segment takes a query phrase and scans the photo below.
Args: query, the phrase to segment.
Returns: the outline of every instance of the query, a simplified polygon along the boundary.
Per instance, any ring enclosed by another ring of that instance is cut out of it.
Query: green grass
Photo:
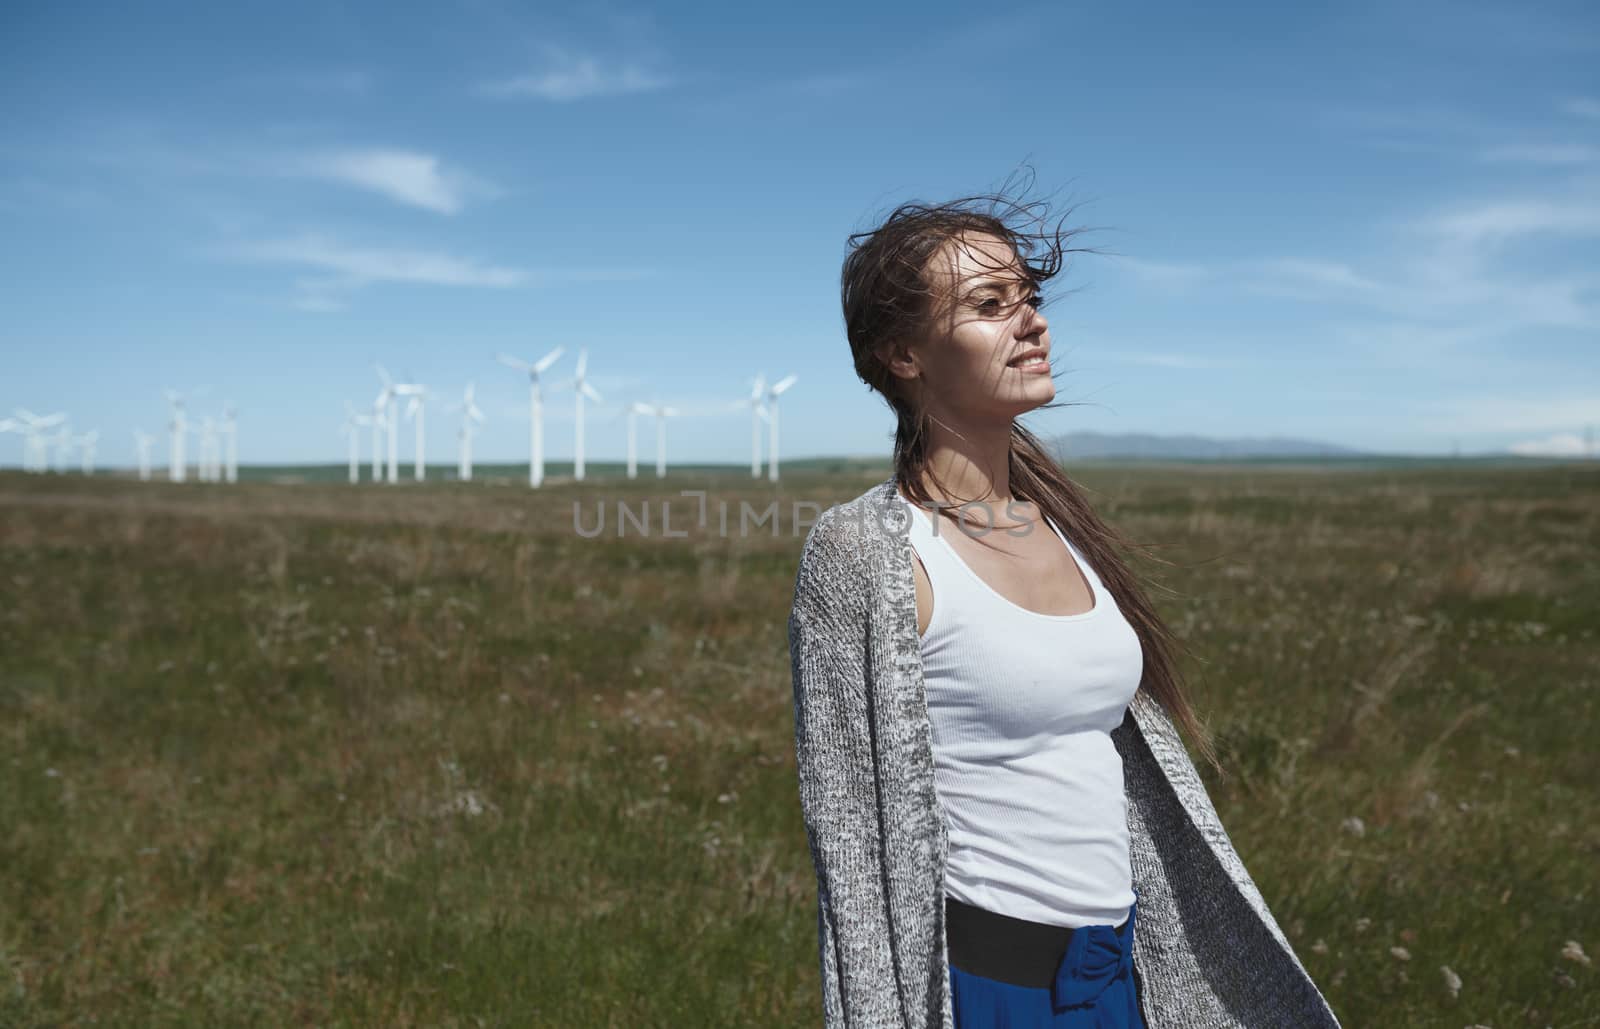
[[[741,539],[695,528],[687,488],[759,510],[773,499],[837,503],[883,478],[888,469],[841,465],[828,475],[787,474],[782,487],[709,472],[529,489],[448,483],[399,488],[253,482],[228,487],[4,474],[0,487],[0,1025],[810,1025],[819,1023],[813,878],[795,788],[786,623],[800,541],[788,522]],[[1600,1025],[1598,970],[1561,954],[1568,940],[1600,953],[1600,799],[1593,785],[1600,638],[1600,471],[1580,465],[1526,468],[1086,465],[1079,474],[1102,512],[1137,539],[1164,545],[1157,604],[1196,653],[1187,667],[1231,773],[1206,778],[1232,838],[1308,967],[1347,1026]],[[673,502],[673,524],[691,535],[582,539],[572,530],[572,499]],[[1441,965],[1464,984],[1452,998]]]

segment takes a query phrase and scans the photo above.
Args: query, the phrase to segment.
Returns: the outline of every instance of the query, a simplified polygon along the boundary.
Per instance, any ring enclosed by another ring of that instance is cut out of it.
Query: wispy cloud
[[[530,98],[553,102],[568,102],[603,96],[646,93],[664,89],[672,84],[672,78],[637,63],[624,60],[609,60],[589,55],[574,54],[560,48],[546,47],[544,65],[536,70],[480,84],[479,91],[485,95],[500,98]]]
[[[1581,457],[1588,456],[1588,449],[1583,438],[1574,433],[1558,433],[1542,438],[1514,443],[1507,448],[1511,452],[1522,456],[1539,457]]]
[[[1353,294],[1375,294],[1383,289],[1381,284],[1359,273],[1346,263],[1328,260],[1293,257],[1279,257],[1247,263],[1249,276],[1240,280],[1243,287],[1253,292],[1307,299],[1349,298]]]
[[[1552,332],[1600,333],[1600,273],[1583,264],[1574,265],[1545,248],[1553,260],[1529,260],[1541,244],[1600,236],[1600,198],[1581,184],[1563,195],[1550,192],[1447,207],[1389,224],[1390,241],[1378,252],[1354,261],[1300,256],[1218,261],[1201,265],[1128,260],[1117,264],[1149,287],[1181,295],[1198,288],[1219,296],[1238,293],[1285,297],[1325,306],[1314,322],[1318,336],[1363,367],[1427,370],[1489,349],[1548,341]],[[1520,245],[1513,262],[1503,251],[1512,241]]]
[[[1566,113],[1582,118],[1594,120],[1600,120],[1600,99],[1585,97],[1576,97],[1569,99],[1563,103],[1562,108]]]
[[[1414,224],[1424,232],[1460,244],[1492,243],[1532,235],[1587,236],[1600,235],[1600,200],[1584,199],[1562,201],[1528,198],[1477,205],[1424,218]]]
[[[1484,433],[1548,433],[1553,436],[1571,433],[1575,427],[1600,423],[1600,394],[1567,393],[1526,396],[1508,396],[1501,394],[1463,395],[1432,402],[1419,401],[1419,412],[1427,429],[1441,433],[1461,432]]]
[[[1600,148],[1582,144],[1519,144],[1492,147],[1480,153],[1480,159],[1490,162],[1503,163],[1523,163],[1545,165],[1568,165],[1594,163],[1600,160]]]
[[[279,164],[285,173],[337,182],[378,193],[398,203],[444,214],[454,214],[463,209],[469,196],[487,196],[497,191],[492,185],[457,168],[445,166],[438,156],[423,152],[391,148],[358,148],[319,152],[288,158]]]
[[[1215,272],[1214,267],[1190,263],[1153,261],[1116,254],[1115,266],[1146,282],[1170,288],[1180,288],[1199,284],[1210,278]]]
[[[556,268],[532,268],[505,266],[453,254],[397,247],[353,246],[328,233],[308,232],[293,236],[237,243],[212,253],[230,260],[291,266],[319,274],[296,278],[291,306],[307,311],[322,312],[344,310],[352,294],[368,286],[388,284],[495,289],[547,286],[562,283],[573,284],[633,281],[653,275],[653,269],[622,267],[606,268],[571,266]]]
[[[395,283],[496,288],[516,287],[529,281],[526,270],[490,264],[453,255],[414,250],[354,247],[319,234],[307,234],[294,237],[243,244],[230,248],[226,253],[238,259],[294,265],[335,273],[339,278],[317,284],[326,292],[334,288],[350,289],[376,283]]]
[[[1106,357],[1112,360],[1148,366],[1184,369],[1198,369],[1224,367],[1229,363],[1218,359],[1187,354],[1158,352],[1120,351],[1106,353]]]

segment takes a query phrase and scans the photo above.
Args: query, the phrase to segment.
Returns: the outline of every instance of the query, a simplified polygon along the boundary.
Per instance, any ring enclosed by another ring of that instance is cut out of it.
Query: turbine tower
[[[378,409],[383,413],[385,419],[384,432],[387,438],[387,482],[395,485],[398,481],[397,428],[397,387],[382,365],[376,365],[382,386],[377,402]]]
[[[460,453],[458,467],[458,477],[463,481],[472,481],[472,467],[471,444],[476,425],[483,423],[484,417],[474,400],[475,387],[474,383],[468,382],[459,408],[462,414],[462,419],[459,431],[460,441]]]
[[[776,483],[779,478],[779,411],[777,403],[779,397],[796,383],[798,376],[791,374],[770,387],[766,394],[766,406],[769,412],[770,435],[769,440],[769,481]]]
[[[341,432],[349,437],[348,450],[349,465],[348,472],[348,481],[352,484],[359,484],[359,443],[360,429],[376,423],[373,415],[358,414],[347,400],[346,405],[346,419],[341,428]],[[374,475],[377,469],[376,459],[374,459]]]
[[[758,374],[753,381],[753,387],[750,396],[734,403],[735,407],[750,407],[752,412],[752,459],[751,468],[752,478],[759,479],[761,472],[761,422],[770,420],[764,397],[765,385],[765,374]]]
[[[169,479],[173,482],[180,483],[185,481],[186,467],[184,450],[185,434],[188,429],[182,397],[175,390],[167,389],[166,396],[172,409],[172,417],[169,423],[170,445]]]
[[[63,423],[52,437],[55,444],[55,470],[57,474],[64,474],[67,470],[72,448],[76,441],[69,426]]]
[[[225,481],[229,483],[237,483],[237,409],[230,403],[225,407],[222,432],[226,440],[226,450]]]
[[[414,481],[421,482],[425,477],[424,437],[424,405],[426,390],[423,385],[415,383],[395,385],[395,395],[411,397],[406,412],[406,418],[415,422]]]
[[[598,403],[603,402],[602,396],[589,385],[585,378],[587,352],[586,348],[580,350],[576,373],[570,384],[575,393],[576,401],[575,444],[574,474],[576,481],[582,481],[584,477],[584,397],[588,396]]]
[[[373,482],[382,481],[382,453],[388,395],[387,390],[382,390],[374,401],[371,414],[367,416],[372,430],[371,477]]]
[[[77,438],[77,443],[80,448],[81,456],[81,471],[86,476],[92,476],[94,472],[94,461],[97,443],[99,436],[98,430],[91,430]]]
[[[134,433],[138,464],[138,472],[140,481],[150,481],[150,451],[155,438],[137,428]]]
[[[202,481],[210,482],[217,480],[217,468],[216,457],[217,443],[214,419],[208,415],[201,418],[197,476]]]
[[[640,414],[650,415],[655,411],[651,405],[643,402],[635,401],[627,407],[628,432],[627,476],[630,480],[636,478],[637,470],[636,416]]]
[[[44,431],[66,422],[66,413],[58,412],[45,416],[39,416],[26,409],[18,408],[13,412],[21,424],[20,430],[25,434],[24,455],[24,470],[42,473],[48,471],[48,440]]]
[[[655,405],[654,410],[657,421],[657,476],[662,479],[665,475],[665,455],[666,451],[665,436],[666,418],[680,415],[680,410],[667,406]]]
[[[543,428],[542,394],[540,376],[564,354],[564,348],[557,347],[535,363],[529,363],[503,353],[497,355],[500,363],[528,373],[530,396],[530,463],[529,482],[531,487],[540,487],[544,476]]]
[[[25,431],[23,423],[13,418],[7,418],[0,421],[0,433],[15,432],[22,435]],[[26,471],[26,436],[24,436],[24,468]]]

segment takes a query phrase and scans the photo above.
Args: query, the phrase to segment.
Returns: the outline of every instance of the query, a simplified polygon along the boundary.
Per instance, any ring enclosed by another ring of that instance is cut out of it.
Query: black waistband
[[[1016,985],[1035,988],[1049,988],[1073,934],[1073,928],[1034,922],[986,910],[946,896],[946,929],[949,963],[967,973]]]

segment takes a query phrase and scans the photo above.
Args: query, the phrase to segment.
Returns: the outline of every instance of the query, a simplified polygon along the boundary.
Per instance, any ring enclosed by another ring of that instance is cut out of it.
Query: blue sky
[[[135,426],[155,433],[167,421],[163,387],[191,393],[191,418],[237,404],[242,462],[341,460],[343,403],[368,404],[378,389],[375,361],[430,387],[429,461],[453,460],[456,419],[442,410],[473,379],[487,420],[475,448],[478,460],[526,459],[526,383],[493,356],[568,351],[547,377],[547,457],[569,460],[573,442],[571,376],[580,345],[605,404],[589,407],[587,459],[620,460],[627,444],[619,404],[657,398],[687,411],[669,425],[670,459],[748,462],[750,415],[729,410],[755,374],[800,376],[782,402],[784,455],[888,454],[893,426],[887,407],[854,377],[838,308],[844,238],[906,199],[937,199],[996,187],[1025,162],[1106,255],[1077,256],[1049,305],[1060,399],[1083,404],[1030,416],[1034,430],[1290,436],[1391,453],[1570,452],[1600,412],[1600,12],[1591,3],[1468,3],[1408,3],[705,5],[318,4],[7,4],[0,18],[0,410],[68,411],[78,430],[99,429],[101,463],[130,464]],[[20,463],[21,437],[0,435],[0,464]]]

